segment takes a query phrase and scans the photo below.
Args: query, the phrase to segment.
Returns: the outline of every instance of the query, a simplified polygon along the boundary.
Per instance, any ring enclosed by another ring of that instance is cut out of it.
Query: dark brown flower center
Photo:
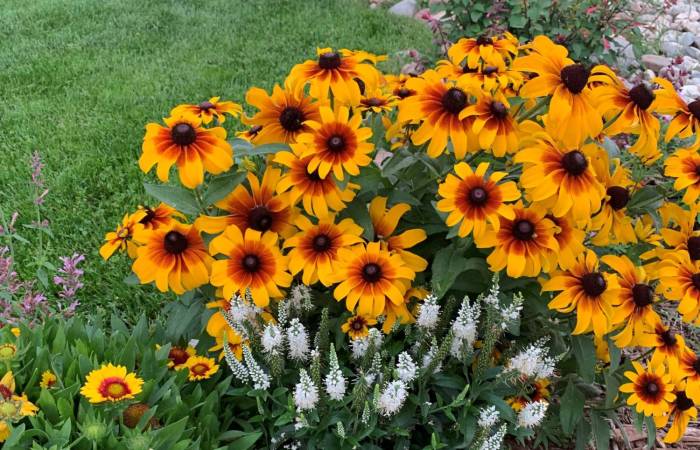
[[[488,199],[488,192],[481,187],[477,187],[470,190],[469,195],[469,200],[471,204],[476,205],[483,205]]]
[[[632,289],[633,300],[636,306],[642,308],[647,306],[653,303],[653,289],[649,285],[645,284],[636,284]]]
[[[312,242],[312,246],[315,252],[323,252],[327,251],[330,247],[332,242],[329,236],[324,234],[320,234],[315,236]]]
[[[124,410],[123,415],[123,421],[126,426],[132,429],[136,427],[144,414],[149,410],[149,406],[144,403],[136,403],[130,405]]]
[[[411,96],[414,92],[404,87],[401,88],[397,89],[394,90],[394,95],[402,99]]]
[[[172,347],[169,352],[168,357],[175,365],[181,365],[185,363],[189,359],[190,355],[188,354],[186,350],[180,347]]]
[[[368,99],[363,99],[362,102],[365,106],[376,107],[377,107],[381,106],[385,104],[384,100],[380,98],[373,97]]]
[[[362,95],[364,95],[366,89],[366,85],[364,81],[361,79],[356,77],[352,79],[357,83],[357,84],[359,88],[361,96]]]
[[[562,165],[565,170],[571,175],[578,176],[584,173],[588,166],[588,162],[585,156],[581,152],[577,150],[573,150],[565,154],[562,159]]]
[[[338,153],[342,152],[345,148],[345,141],[343,137],[338,135],[332,135],[327,141],[327,147],[331,152]]]
[[[490,37],[483,35],[480,36],[476,38],[476,44],[480,46],[493,45],[493,41]]]
[[[664,344],[664,346],[668,347],[672,347],[676,345],[677,341],[677,339],[674,333],[670,330],[666,330],[660,334],[660,336]]]
[[[692,275],[691,278],[692,283],[695,288],[695,289],[700,290],[700,273],[696,273]]]
[[[12,397],[13,393],[8,387],[2,384],[0,384],[0,396],[5,399],[8,399]]]
[[[382,276],[382,272],[381,268],[378,264],[374,263],[365,264],[362,270],[362,275],[363,279],[367,282],[372,283],[376,282],[380,280]]]
[[[364,318],[360,317],[357,317],[353,319],[352,325],[352,329],[356,331],[358,331],[362,330],[365,326],[365,322]]]
[[[508,113],[508,111],[504,103],[503,103],[499,101],[495,101],[491,103],[490,108],[491,114],[500,119],[502,119],[506,117]]]
[[[688,252],[691,260],[700,260],[700,236],[693,236],[688,239],[687,244]]]
[[[252,136],[254,136],[258,134],[262,129],[263,128],[262,125],[254,125],[256,126],[252,126],[248,131],[248,134]]]
[[[179,123],[172,128],[171,133],[172,140],[178,145],[183,146],[187,146],[193,143],[196,139],[196,131],[190,124],[186,123]]]
[[[464,109],[467,104],[467,96],[461,89],[453,87],[446,91],[442,98],[442,104],[445,110],[452,114],[457,115]]]
[[[474,67],[474,68],[468,66],[468,62],[467,64],[466,60],[462,66],[462,73],[466,74],[469,73],[476,73],[478,72],[478,68]]]
[[[561,69],[560,74],[562,80],[564,84],[571,93],[578,94],[586,87],[590,72],[581,64],[572,64]]]
[[[609,197],[608,204],[615,210],[620,210],[626,206],[630,199],[630,195],[628,189],[621,186],[612,186],[608,188],[606,192]]]
[[[167,233],[164,238],[164,247],[166,251],[172,254],[179,254],[183,252],[187,249],[188,245],[187,239],[184,235],[177,231],[172,230]]]
[[[339,68],[341,64],[341,55],[337,52],[327,52],[320,55],[318,59],[318,66],[325,70],[330,70]]]
[[[209,101],[203,101],[205,102],[201,102],[198,106],[200,110],[206,110],[204,111],[211,109],[215,107],[215,105]]]
[[[700,120],[700,100],[695,100],[688,105],[688,108],[691,113],[696,119]]]
[[[147,224],[151,222],[156,216],[156,214],[154,210],[149,207],[144,207],[145,215],[141,220],[140,218],[139,223],[143,224]]]
[[[696,358],[693,363],[692,366],[695,371],[699,376],[700,374],[700,358]]]
[[[279,122],[282,127],[286,130],[291,132],[295,132],[299,130],[303,127],[303,123],[305,119],[303,112],[299,108],[293,107],[286,107],[281,113],[279,117]]]
[[[632,101],[641,109],[646,110],[650,106],[654,99],[654,95],[652,91],[644,84],[639,84],[632,88],[629,92],[629,96]]]
[[[686,395],[685,391],[676,392],[676,405],[679,410],[684,411],[689,409],[694,406],[694,402],[690,399]]]
[[[645,393],[652,397],[656,396],[656,395],[659,391],[659,387],[657,383],[652,381],[648,381],[644,386],[644,389]]]
[[[590,297],[596,297],[601,295],[605,291],[607,287],[607,283],[605,279],[601,273],[597,272],[593,272],[584,275],[581,279],[581,285],[585,293]]]
[[[482,69],[482,73],[487,76],[498,72],[498,67],[494,66],[486,66]]]
[[[258,256],[253,254],[249,254],[244,256],[241,262],[242,266],[247,272],[252,273],[257,272],[260,266],[260,260]]]
[[[263,232],[269,230],[273,223],[273,218],[270,212],[267,207],[263,206],[255,206],[250,212],[248,218],[248,223],[251,228],[257,231]]]
[[[533,223],[528,220],[518,220],[514,225],[512,232],[515,238],[521,241],[527,241],[532,239],[535,233],[535,227]]]
[[[308,179],[312,182],[319,182],[323,180],[318,173],[317,169],[310,173],[306,170],[305,171],[306,175]]]

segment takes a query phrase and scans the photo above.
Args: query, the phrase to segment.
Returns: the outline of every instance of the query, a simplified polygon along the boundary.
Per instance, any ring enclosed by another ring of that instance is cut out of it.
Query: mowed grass
[[[429,52],[431,36],[426,28],[414,21],[389,15],[384,11],[370,10],[362,0],[214,0],[210,1],[142,0],[70,0],[4,0],[0,12],[0,203],[6,215],[19,210],[22,223],[28,223],[34,215],[28,165],[31,152],[38,149],[44,158],[46,182],[51,190],[44,208],[55,236],[47,245],[49,260],[78,251],[86,254],[86,286],[81,296],[83,311],[93,314],[118,310],[127,318],[154,313],[171,296],[160,294],[151,287],[126,286],[123,281],[130,268],[124,255],[103,263],[97,252],[105,232],[114,228],[125,212],[150,201],[143,192],[142,183],[154,177],[141,174],[137,165],[145,123],[163,118],[173,105],[183,102],[198,102],[216,94],[242,103],[246,89],[251,86],[271,87],[275,82],[281,82],[294,64],[313,57],[317,46],[359,49],[388,54],[411,48]],[[36,256],[26,247],[20,249],[20,272],[29,277],[27,262]],[[36,243],[37,235],[26,230],[22,233]]]

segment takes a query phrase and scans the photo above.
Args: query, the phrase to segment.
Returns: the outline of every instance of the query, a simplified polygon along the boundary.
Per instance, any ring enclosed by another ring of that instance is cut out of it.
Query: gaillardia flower
[[[546,210],[536,205],[527,208],[523,206],[522,201],[518,201],[513,207],[513,219],[499,216],[500,223],[496,232],[486,233],[475,242],[478,248],[486,248],[495,247],[487,259],[491,270],[496,272],[506,268],[507,275],[515,278],[525,276],[536,276],[543,271],[548,272],[553,269],[548,258],[549,252],[558,250],[558,245],[553,235],[554,231],[554,223],[545,217]]]
[[[594,144],[588,144],[581,147],[570,148],[559,143],[540,127],[532,122],[522,124],[530,134],[522,144],[523,148],[515,155],[514,162],[523,163],[523,172],[520,178],[520,182],[535,203],[540,203],[551,210],[555,217],[561,217],[570,212],[577,223],[590,221],[591,216],[600,209],[602,199],[606,190],[597,178],[593,167],[590,163],[590,157],[599,148]]]
[[[387,197],[377,196],[370,202],[369,209],[369,213],[374,232],[374,240],[382,243],[390,252],[398,254],[409,268],[415,272],[422,272],[427,268],[428,262],[423,258],[407,250],[425,240],[427,236],[425,230],[418,228],[406,230],[399,234],[393,235],[396,229],[399,221],[404,214],[410,210],[410,206],[405,203],[398,203],[387,210]]]
[[[93,370],[87,375],[86,380],[80,391],[83,396],[87,398],[90,403],[116,402],[133,398],[142,391],[143,380],[137,377],[136,374],[127,372],[126,366],[115,366],[110,363],[106,365],[102,365],[100,369]]]
[[[284,295],[278,288],[291,286],[292,277],[287,270],[287,257],[282,255],[278,246],[278,234],[268,231],[262,234],[258,231],[248,228],[244,235],[237,226],[231,225],[225,229],[223,233],[212,240],[210,244],[210,251],[212,255],[223,254],[228,258],[215,261],[212,266],[211,285],[223,287],[223,294],[225,299],[229,300],[237,293],[244,297],[248,288],[254,301],[257,306],[264,307],[268,305],[270,297],[280,298]]]
[[[514,181],[499,183],[507,174],[503,172],[495,171],[486,176],[490,163],[480,163],[475,172],[467,163],[461,162],[454,166],[455,175],[448,174],[445,181],[439,185],[438,193],[441,198],[437,204],[438,211],[449,213],[445,223],[450,227],[459,225],[458,236],[465,237],[473,232],[475,240],[479,240],[488,230],[487,224],[491,225],[493,231],[498,232],[500,228],[500,217],[512,220],[515,216],[512,206],[505,203],[516,201],[522,196]]]
[[[40,383],[40,387],[44,389],[49,389],[55,385],[57,381],[57,378],[55,374],[49,370],[42,372],[42,374]]]
[[[348,182],[343,189],[333,177],[321,178],[317,170],[308,171],[309,164],[313,156],[299,157],[300,152],[304,150],[297,147],[291,152],[284,151],[276,154],[274,161],[290,169],[279,179],[276,185],[276,189],[278,193],[288,192],[290,205],[296,205],[300,200],[306,213],[323,219],[332,211],[338,212],[344,209],[347,203],[354,199],[356,190],[361,187],[357,184]]]
[[[549,113],[554,137],[563,142],[567,148],[573,149],[583,144],[586,138],[593,138],[601,132],[603,125],[601,116],[594,106],[594,97],[589,86],[589,70],[581,64],[576,63],[567,57],[568,53],[567,48],[554,44],[548,37],[540,35],[534,38],[531,44],[524,46],[530,53],[513,61],[513,69],[538,75],[526,82],[519,92],[520,97],[529,98],[552,96],[549,106]]]
[[[202,356],[192,356],[187,361],[185,365],[189,372],[188,380],[193,381],[198,381],[208,379],[218,371],[219,366],[213,358],[209,358]]]
[[[613,321],[613,305],[618,303],[619,288],[616,276],[600,271],[598,259],[594,251],[588,250],[577,259],[577,263],[567,271],[553,273],[551,278],[542,284],[542,292],[562,291],[548,303],[548,307],[563,313],[569,313],[576,310],[577,322],[572,334],[576,335],[593,331],[596,336],[601,337],[611,330]]]
[[[283,89],[279,85],[275,85],[270,96],[263,89],[255,87],[250,89],[246,95],[246,102],[259,109],[252,117],[243,120],[247,125],[262,127],[257,134],[255,141],[258,145],[270,143],[290,143],[295,142],[298,135],[312,130],[304,123],[308,120],[320,121],[319,104],[312,98],[305,95],[302,84],[292,85],[287,83]]]
[[[354,340],[363,338],[367,336],[369,331],[368,326],[376,325],[377,321],[373,318],[361,315],[356,315],[348,318],[346,322],[342,324],[341,329],[344,333],[348,334],[350,338]]]
[[[620,348],[638,345],[643,346],[651,346],[644,335],[661,323],[661,319],[653,307],[656,298],[653,287],[649,283],[645,270],[641,267],[635,266],[627,256],[605,255],[600,260],[617,272],[619,285],[618,298],[614,307],[612,318],[613,325],[624,324],[622,331],[613,337],[616,345]]]
[[[309,286],[320,280],[324,286],[333,285],[338,262],[338,252],[340,248],[345,248],[363,242],[361,235],[363,230],[349,218],[344,219],[335,225],[333,214],[321,219],[314,225],[307,217],[301,216],[297,219],[296,226],[302,231],[284,241],[284,248],[291,248],[288,254],[290,272],[295,275],[302,271],[302,281],[305,285]]]
[[[355,105],[359,104],[361,96],[361,89],[359,81],[365,84],[375,85],[379,77],[379,73],[373,65],[362,61],[367,57],[365,53],[358,54],[349,50],[343,49],[335,51],[330,48],[317,48],[317,60],[309,60],[293,67],[287,81],[292,84],[310,84],[310,93],[313,97],[324,100],[328,97],[329,89],[333,96],[345,104]]]
[[[619,391],[630,394],[627,400],[627,405],[634,406],[637,412],[642,413],[646,416],[660,416],[665,414],[670,410],[671,403],[675,401],[676,396],[673,392],[673,386],[671,382],[671,375],[666,373],[665,367],[662,365],[646,369],[637,361],[632,362],[635,372],[629,371],[625,372],[625,376],[631,381],[619,387]]]
[[[195,220],[195,228],[210,234],[216,234],[221,232],[230,225],[235,225],[242,231],[250,229],[261,232],[272,231],[283,236],[290,236],[295,230],[293,226],[294,211],[286,194],[276,194],[275,189],[281,178],[281,170],[276,168],[266,168],[261,181],[252,173],[247,173],[247,179],[250,186],[250,191],[241,183],[229,194],[214,205],[227,213],[219,216],[209,216],[203,215]]]
[[[463,159],[468,151],[473,152],[479,150],[478,139],[472,130],[474,119],[465,117],[462,113],[469,105],[469,95],[474,86],[461,81],[446,81],[436,71],[428,70],[419,77],[409,79],[406,83],[407,88],[417,91],[415,95],[406,98],[399,103],[399,122],[404,123],[415,121],[420,122],[420,126],[411,136],[412,142],[416,145],[422,145],[429,141],[427,152],[430,157],[437,158],[445,151],[449,139],[452,144],[454,154],[457,159]]]
[[[242,106],[231,101],[221,101],[219,95],[197,104],[185,104],[175,107],[171,112],[171,116],[176,117],[181,115],[192,114],[200,118],[205,125],[211,123],[215,117],[218,123],[224,123],[226,118],[226,113],[237,118],[242,112]]]
[[[373,317],[379,316],[385,310],[385,303],[387,299],[395,304],[403,303],[406,287],[402,280],[411,280],[415,279],[415,273],[405,265],[400,256],[396,254],[392,255],[387,250],[383,250],[378,242],[372,242],[366,245],[360,245],[347,249],[339,249],[340,260],[336,277],[338,284],[334,291],[334,298],[339,301],[345,299],[347,309],[352,312],[357,308],[356,314]]]
[[[170,168],[175,164],[178,168],[180,180],[185,187],[193,189],[204,182],[204,171],[217,175],[228,170],[233,164],[233,156],[231,147],[226,140],[226,130],[222,127],[205,128],[201,127],[202,120],[193,114],[185,114],[177,116],[172,116],[164,119],[166,126],[150,122],[146,127],[146,132],[142,148],[143,152],[139,160],[139,166],[143,172],[148,173],[153,166],[157,165],[157,177],[164,182],[168,181]]]
[[[187,360],[191,357],[196,355],[196,349],[193,347],[188,345],[187,347],[171,346],[168,355],[168,368],[176,370],[180,370],[186,367]]]
[[[212,258],[207,252],[203,241],[197,229],[193,226],[174,221],[170,226],[153,230],[139,229],[135,235],[135,240],[143,245],[138,248],[136,259],[132,265],[132,269],[142,284],[154,282],[159,290],[164,292],[170,289],[178,295],[208,283]]]
[[[302,133],[297,138],[297,143],[290,145],[301,158],[310,157],[307,168],[309,175],[317,171],[319,178],[326,178],[331,171],[337,180],[344,180],[344,171],[353,176],[359,175],[360,168],[369,165],[372,161],[369,155],[374,150],[374,145],[366,141],[373,135],[370,128],[362,127],[362,118],[360,114],[355,114],[350,118],[350,110],[344,106],[339,106],[334,113],[329,107],[320,107],[321,122],[309,121],[305,123],[314,131],[307,133]]]

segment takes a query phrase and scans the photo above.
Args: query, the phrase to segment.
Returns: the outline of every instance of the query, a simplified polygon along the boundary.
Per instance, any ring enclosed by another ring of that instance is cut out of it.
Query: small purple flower
[[[54,276],[53,281],[57,286],[61,287],[61,291],[57,294],[64,300],[72,300],[75,298],[77,291],[84,286],[81,281],[84,271],[78,268],[78,264],[85,260],[85,256],[81,254],[76,253],[69,257],[59,257],[63,264],[58,270],[59,275]],[[76,304],[72,309],[75,309]]]

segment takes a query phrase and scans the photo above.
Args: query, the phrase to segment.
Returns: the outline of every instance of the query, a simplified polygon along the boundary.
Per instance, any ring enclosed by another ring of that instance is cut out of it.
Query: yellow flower
[[[204,380],[209,378],[219,370],[219,366],[213,358],[209,358],[202,356],[193,356],[188,359],[186,365],[189,371],[189,375],[188,379],[191,381],[197,381]]]
[[[482,35],[476,38],[462,38],[450,47],[448,51],[448,56],[458,63],[464,62],[465,67],[474,69],[482,65],[488,65],[507,62],[511,61],[518,52],[518,38],[507,32],[499,37],[490,37],[486,35]]]
[[[110,363],[106,365],[103,365],[98,369],[92,371],[87,375],[85,384],[81,388],[80,392],[89,402],[94,404],[106,402],[116,402],[127,399],[131,399],[142,391],[143,380],[137,377],[135,373],[128,373],[125,366],[115,366]]]
[[[371,326],[376,325],[377,321],[368,316],[356,315],[348,318],[346,322],[342,324],[341,329],[344,333],[348,334],[353,340],[360,339],[367,336],[369,331],[368,327]]]
[[[21,333],[21,332],[20,328],[16,327],[12,327],[10,331],[16,337],[20,337]]]
[[[48,389],[54,386],[57,381],[57,379],[56,375],[52,372],[48,370],[42,373],[42,375],[40,385],[41,388]]]
[[[226,118],[224,114],[228,114],[235,118],[239,116],[242,112],[242,108],[240,105],[230,101],[221,101],[219,95],[211,98],[208,101],[204,101],[196,105],[192,104],[185,104],[175,107],[171,112],[171,116],[177,116],[185,114],[193,114],[200,118],[204,124],[210,124],[215,117],[219,123],[224,123]]]
[[[625,372],[625,376],[631,381],[621,386],[619,391],[630,394],[627,401],[627,405],[636,406],[637,413],[642,413],[646,416],[660,416],[666,414],[669,410],[672,402],[676,399],[671,382],[671,375],[667,373],[664,366],[660,365],[655,368],[650,367],[646,370],[639,362],[633,361],[632,363],[636,372],[629,371]]]
[[[180,370],[184,368],[186,363],[189,358],[196,355],[196,349],[189,345],[185,348],[177,346],[171,346],[168,355],[168,368],[171,368],[175,370]],[[155,346],[159,349],[160,345]]]
[[[679,192],[685,190],[682,201],[689,205],[694,205],[700,196],[700,153],[695,149],[680,149],[666,159],[664,174],[669,177],[675,178],[674,189]]]
[[[144,217],[141,211],[131,215],[125,214],[123,218],[122,223],[118,225],[115,231],[106,233],[105,238],[105,242],[100,249],[99,252],[104,260],[108,260],[117,250],[122,251],[126,250],[128,255],[132,259],[136,257],[138,245],[132,240],[137,223]]]
[[[16,345],[9,343],[2,343],[0,346],[0,361],[9,361],[13,360],[17,352],[17,348]]]
[[[11,432],[10,428],[6,421],[2,420],[0,420],[0,443],[6,441],[9,436],[10,436]]]

